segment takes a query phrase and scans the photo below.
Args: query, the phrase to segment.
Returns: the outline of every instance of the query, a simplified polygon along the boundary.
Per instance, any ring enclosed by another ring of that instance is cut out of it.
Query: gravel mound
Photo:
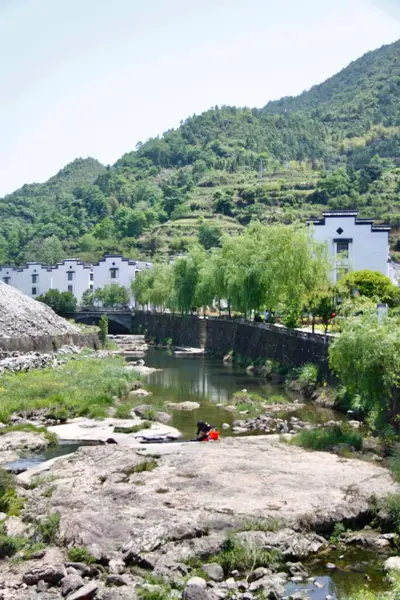
[[[40,302],[32,299],[11,286],[0,282],[0,339],[8,339],[18,337],[55,336],[70,334],[80,334],[79,328],[69,323],[69,322],[55,314],[53,310]]]

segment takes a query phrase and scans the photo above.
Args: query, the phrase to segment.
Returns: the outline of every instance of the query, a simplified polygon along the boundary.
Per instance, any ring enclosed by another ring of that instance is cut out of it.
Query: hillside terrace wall
[[[284,366],[293,367],[298,367],[310,362],[317,364],[322,372],[328,373],[328,354],[329,336],[286,329],[279,326],[215,318],[201,319],[197,317],[137,312],[133,319],[133,333],[142,333],[158,342],[162,342],[170,337],[175,345],[194,347],[204,347],[206,351],[218,357],[222,357],[230,351],[252,360],[261,359],[268,359],[277,361]]]

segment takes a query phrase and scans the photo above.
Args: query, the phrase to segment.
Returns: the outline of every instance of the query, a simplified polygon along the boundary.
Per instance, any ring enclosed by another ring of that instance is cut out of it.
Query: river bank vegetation
[[[23,413],[28,417],[37,413],[45,413],[48,417],[62,421],[75,416],[86,416],[94,418],[103,418],[107,416],[109,408],[113,405],[115,397],[123,397],[127,395],[130,383],[137,375],[124,369],[124,359],[114,356],[101,359],[89,356],[67,358],[65,364],[60,366],[55,369],[49,368],[22,373],[3,375],[0,382],[0,421],[7,423],[13,413]]]

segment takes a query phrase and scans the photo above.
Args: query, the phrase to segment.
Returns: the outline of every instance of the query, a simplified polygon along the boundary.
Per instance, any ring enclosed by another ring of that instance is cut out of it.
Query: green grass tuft
[[[145,429],[150,429],[152,425],[149,421],[145,421],[142,423],[138,424],[131,427],[126,427],[118,426],[114,427],[114,432],[117,433],[122,433],[129,434],[136,433]]]
[[[353,447],[357,450],[361,450],[363,442],[361,434],[357,431],[345,425],[337,425],[333,427],[323,427],[310,430],[304,429],[294,436],[289,443],[309,449],[320,451],[330,451],[334,446],[345,445],[349,447]]]
[[[69,561],[74,562],[80,562],[84,563],[88,565],[96,563],[96,558],[92,555],[90,553],[85,547],[73,547],[68,550],[68,557]]]
[[[49,544],[54,544],[56,541],[58,536],[59,530],[60,519],[61,517],[60,513],[56,512],[37,524],[37,533],[43,542]]]
[[[281,554],[275,551],[268,551],[262,548],[252,545],[243,544],[233,537],[226,539],[223,545],[220,553],[213,557],[213,561],[221,565],[225,573],[228,574],[233,570],[237,570],[243,573],[259,567],[266,567],[277,564]]]

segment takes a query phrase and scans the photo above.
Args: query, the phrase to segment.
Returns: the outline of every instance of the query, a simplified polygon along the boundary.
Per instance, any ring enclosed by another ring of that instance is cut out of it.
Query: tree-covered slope
[[[327,208],[359,208],[361,214],[400,225],[400,91],[399,87],[400,41],[365,55],[328,80],[295,98],[287,98],[267,104],[263,109],[216,107],[200,115],[190,117],[178,128],[138,146],[118,160],[114,166],[105,168],[92,159],[74,161],[45,184],[24,187],[0,201],[0,260],[20,264],[29,259],[49,261],[73,254],[92,261],[104,252],[117,251],[130,255],[165,255],[185,250],[191,241],[199,239],[207,248],[217,243],[221,232],[234,233],[253,220],[290,223],[297,220],[303,221]]]

